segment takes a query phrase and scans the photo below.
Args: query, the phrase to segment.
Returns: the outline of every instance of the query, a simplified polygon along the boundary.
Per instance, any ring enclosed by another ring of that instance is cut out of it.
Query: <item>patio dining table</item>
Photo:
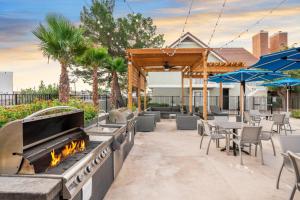
[[[222,129],[228,130],[232,130],[233,132],[234,133],[237,134],[237,131],[242,128],[245,124],[241,122],[222,121],[212,121],[211,124],[212,125],[216,127],[218,127]],[[232,146],[234,156],[236,156],[236,145],[237,144],[233,143],[233,148]],[[229,151],[230,147],[229,144],[228,146],[229,142],[226,142],[226,148],[227,154]],[[233,137],[235,137],[235,136],[233,133]],[[227,138],[228,140],[230,139],[228,138]],[[221,149],[224,150],[226,150],[225,149]]]

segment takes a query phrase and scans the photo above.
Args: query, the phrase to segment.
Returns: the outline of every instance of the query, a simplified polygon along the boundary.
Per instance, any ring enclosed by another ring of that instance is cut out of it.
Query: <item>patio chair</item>
[[[286,127],[288,127],[291,134],[294,133],[292,132],[296,130],[292,130],[290,123],[290,112],[284,112],[281,114],[285,114],[285,116],[284,123]]]
[[[248,112],[244,112],[244,121],[250,125],[257,126],[261,125],[260,124],[261,119],[251,117],[250,113]]]
[[[285,123],[285,116],[287,115],[283,114],[274,114],[272,117],[273,123],[271,129],[273,132],[273,127],[276,126],[277,128],[277,134],[278,132],[279,134],[282,129],[282,127],[284,127],[285,133],[286,136],[287,134]]]
[[[290,151],[287,152],[292,164],[294,172],[295,178],[295,183],[293,187],[292,191],[290,195],[289,200],[293,200],[294,198],[294,197],[296,190],[300,191],[300,157],[298,153],[298,155]]]
[[[276,153],[274,143],[272,137],[272,132],[266,131],[262,131],[260,135],[260,140],[263,141],[270,141],[272,145],[273,151],[274,156],[276,156]],[[255,151],[255,157],[257,154],[257,146],[256,144]]]
[[[261,146],[260,147],[261,155],[261,163],[264,164],[263,157],[262,144],[260,138],[262,127],[248,126],[244,126],[241,132],[241,135],[236,135],[238,134],[232,133],[237,137],[232,141],[237,144],[239,149],[240,155],[240,164],[243,165],[242,152],[242,146],[249,144],[250,145],[252,144]]]
[[[206,153],[208,155],[211,142],[211,140],[217,141],[221,139],[226,139],[226,137],[222,134],[223,130],[222,131],[218,131],[215,129],[210,125],[206,122],[202,120],[200,120],[201,126],[203,127],[205,134],[202,134],[202,137],[200,143],[200,149],[201,149],[204,136],[206,135],[210,137],[207,148]]]
[[[276,188],[279,189],[279,184],[282,172],[284,168],[288,170],[289,172],[293,172],[293,169],[292,164],[288,156],[287,151],[291,151],[296,153],[300,153],[300,135],[291,135],[287,136],[279,136],[279,140],[281,149],[281,154],[283,158],[281,167],[280,168],[278,175],[276,184]]]

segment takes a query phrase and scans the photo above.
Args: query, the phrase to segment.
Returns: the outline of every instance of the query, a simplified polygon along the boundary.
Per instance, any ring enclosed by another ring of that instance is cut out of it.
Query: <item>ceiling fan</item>
[[[176,66],[173,66],[169,65],[168,61],[167,60],[163,66],[164,67],[164,71],[170,71],[170,69],[171,69]]]

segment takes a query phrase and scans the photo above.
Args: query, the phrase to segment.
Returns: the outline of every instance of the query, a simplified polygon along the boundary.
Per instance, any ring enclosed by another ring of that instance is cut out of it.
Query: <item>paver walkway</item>
[[[275,184],[277,175],[281,162],[281,156],[279,156],[279,146],[276,135],[274,138],[278,155],[275,158],[272,153],[271,144],[268,142],[263,142],[265,165],[261,165],[259,157],[244,155],[244,166],[239,165],[239,157],[234,157],[232,154],[228,156],[225,152],[220,152],[213,142],[208,157],[205,153],[207,142],[207,137],[203,143],[203,149],[199,150],[199,144],[200,138],[196,131],[176,131],[175,120],[162,120],[157,126],[155,132],[145,133],[138,133],[135,139],[135,144],[120,173],[107,194],[105,200],[155,200],[159,199],[168,200],[196,200],[200,199],[207,200],[233,200],[237,199],[246,200],[265,200],[288,199],[294,179],[293,175],[285,170],[283,173],[280,190],[275,190]],[[263,122],[264,129],[270,126],[270,122]],[[300,199],[300,194],[296,193],[295,199]]]

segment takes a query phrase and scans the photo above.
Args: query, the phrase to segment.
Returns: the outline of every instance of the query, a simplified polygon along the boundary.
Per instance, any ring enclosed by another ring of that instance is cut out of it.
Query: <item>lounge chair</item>
[[[219,108],[218,106],[210,106],[211,113],[215,116],[228,116],[228,113],[226,112],[222,112]]]

